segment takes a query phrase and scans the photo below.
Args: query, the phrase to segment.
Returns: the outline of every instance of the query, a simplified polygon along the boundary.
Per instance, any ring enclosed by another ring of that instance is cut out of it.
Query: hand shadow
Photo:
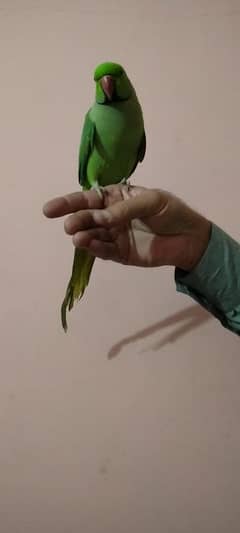
[[[156,343],[152,348],[153,350],[157,350],[165,346],[166,344],[174,342],[179,338],[213,318],[211,314],[206,311],[199,305],[193,305],[168,317],[133,334],[121,340],[117,343],[113,345],[108,353],[108,359],[112,359],[118,356],[121,350],[126,346],[153,334],[162,329],[172,326],[176,326],[179,322],[181,326],[175,328],[159,342]]]

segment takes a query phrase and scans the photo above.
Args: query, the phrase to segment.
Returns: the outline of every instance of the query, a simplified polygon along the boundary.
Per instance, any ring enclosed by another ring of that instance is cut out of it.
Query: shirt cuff
[[[206,250],[197,266],[189,273],[177,268],[175,271],[175,279],[177,291],[187,294],[192,297],[218,317],[222,319],[222,313],[227,313],[232,310],[240,304],[240,244],[228,235],[220,228],[214,224],[212,224],[210,240]]]

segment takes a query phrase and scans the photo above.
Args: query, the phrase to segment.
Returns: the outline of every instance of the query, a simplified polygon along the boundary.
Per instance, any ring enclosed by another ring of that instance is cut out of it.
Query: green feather
[[[116,63],[110,62],[104,62],[97,66],[94,73],[94,81],[97,81],[106,75],[111,75],[115,77],[117,77],[121,75],[124,71],[123,67],[120,65]]]
[[[96,68],[94,75],[96,83],[96,101],[86,115],[83,127],[79,152],[79,181],[84,190],[99,186],[105,186],[116,183],[128,178],[134,171],[138,163],[144,159],[146,148],[146,139],[142,111],[134,89],[123,68],[115,63],[103,63]],[[61,309],[61,316],[63,328],[67,331],[66,312],[71,310],[75,302],[82,297],[89,282],[95,258],[85,250],[75,249],[71,278],[68,284],[65,297]],[[106,101],[101,85],[100,78],[106,75],[114,76],[115,82],[115,89],[112,102]]]
[[[61,319],[63,328],[66,332],[68,328],[66,316],[67,310],[70,311],[73,307],[75,300],[80,300],[84,293],[86,287],[87,287],[95,258],[91,256],[87,251],[83,250],[75,249],[72,271],[72,273],[61,308]]]
[[[95,129],[95,125],[92,121],[90,117],[90,112],[88,112],[85,118],[83,129],[82,136],[79,153],[79,169],[78,173],[79,177],[79,183],[84,187],[88,187],[87,180],[86,182],[87,174],[87,166],[89,158],[93,150],[94,146]]]

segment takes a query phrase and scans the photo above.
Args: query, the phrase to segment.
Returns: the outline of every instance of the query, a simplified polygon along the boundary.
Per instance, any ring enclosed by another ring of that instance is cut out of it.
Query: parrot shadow
[[[152,346],[152,350],[156,351],[168,344],[176,341],[180,338],[196,328],[197,328],[213,318],[211,314],[206,311],[199,305],[193,305],[168,317],[141,330],[121,340],[112,346],[108,353],[108,359],[112,359],[118,356],[122,349],[126,346],[154,334],[163,329],[173,326],[170,332],[166,335],[158,342]]]

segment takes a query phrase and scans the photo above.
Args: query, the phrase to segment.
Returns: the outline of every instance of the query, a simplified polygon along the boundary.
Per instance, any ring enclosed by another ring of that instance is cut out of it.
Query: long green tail
[[[71,277],[67,287],[66,294],[61,307],[61,318],[63,329],[67,332],[67,323],[66,316],[67,310],[70,311],[73,307],[75,300],[80,300],[84,293],[89,281],[95,257],[91,256],[86,250],[81,250],[76,248],[75,250]]]

